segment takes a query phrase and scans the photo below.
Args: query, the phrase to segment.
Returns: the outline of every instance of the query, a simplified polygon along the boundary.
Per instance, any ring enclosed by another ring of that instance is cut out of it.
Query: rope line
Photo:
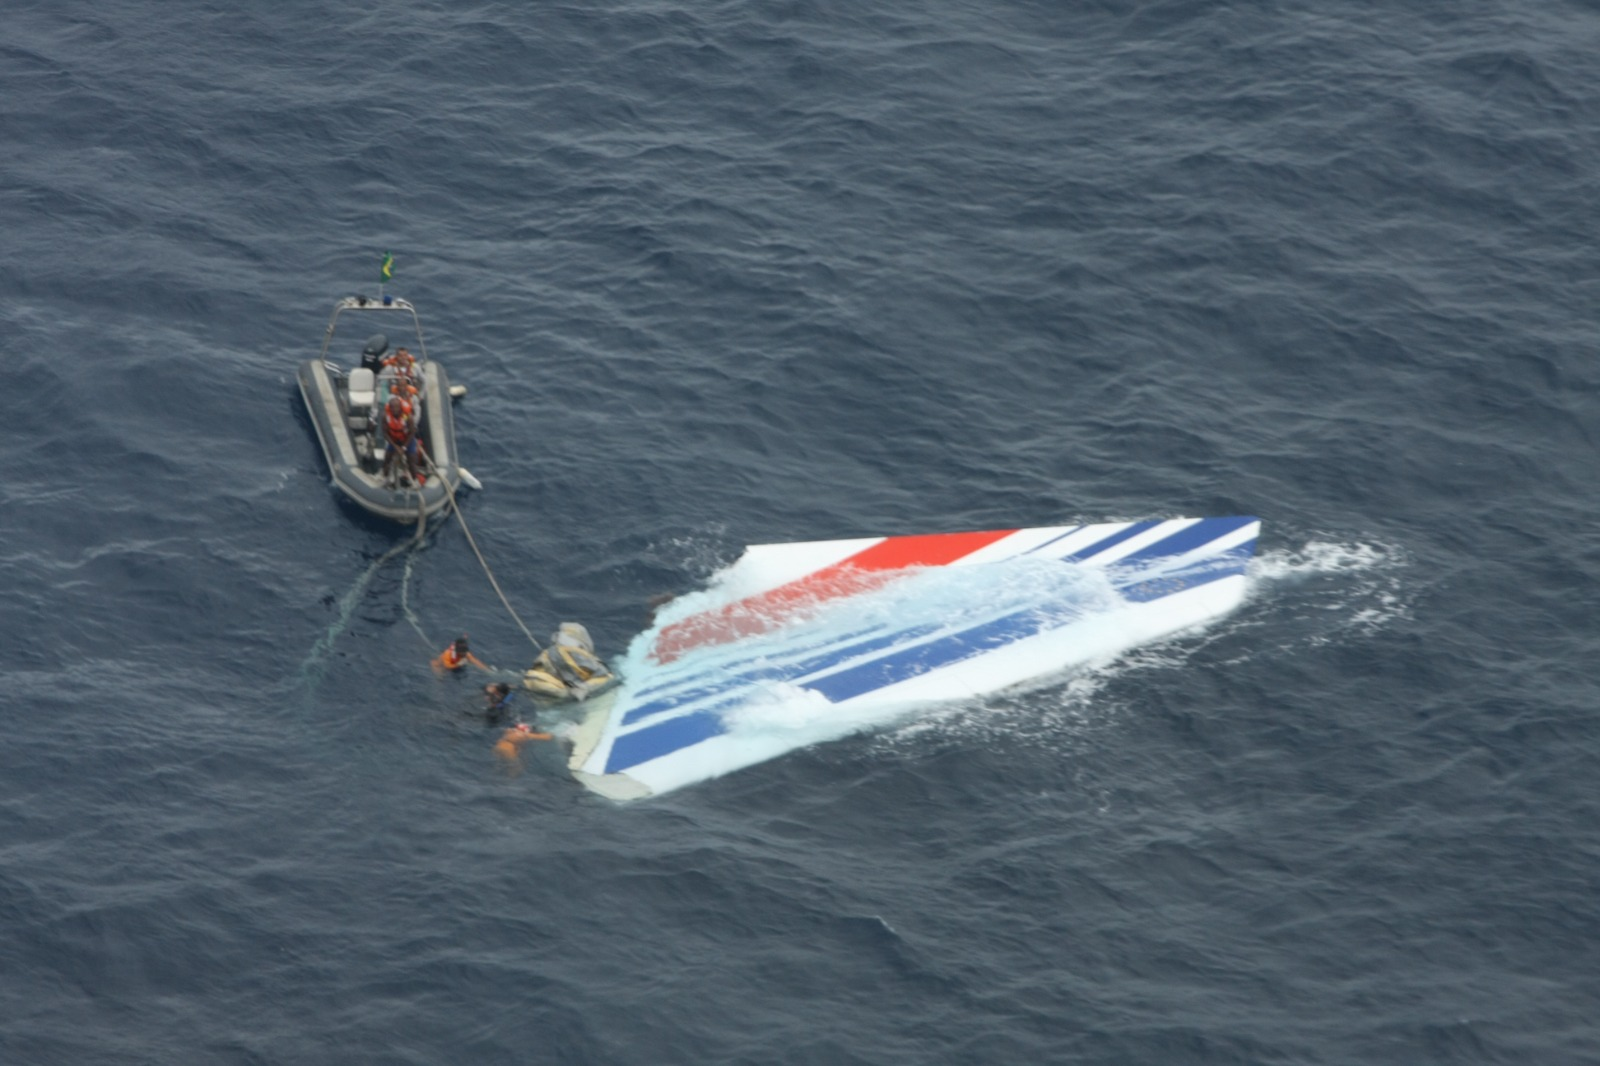
[[[429,469],[440,478],[445,489],[453,512],[460,523],[467,540],[491,585],[510,615],[537,651],[543,651],[543,645],[537,640],[509,602],[474,539],[465,518],[458,505],[448,478],[443,476],[430,456],[425,455]]]
[[[409,603],[409,586],[419,549],[429,530],[422,494],[419,490],[416,494],[418,513],[415,535],[408,540],[387,550],[367,568],[340,600],[338,615],[310,651],[300,670],[301,676],[310,681],[337,640],[344,632],[377,572],[399,553],[408,552],[401,588],[401,604],[404,617],[431,651],[434,645]],[[431,457],[423,453],[429,470],[441,479],[451,507],[475,556],[504,607],[536,650],[542,652],[543,646],[513,608],[481,551],[459,506],[448,478],[443,477]]]

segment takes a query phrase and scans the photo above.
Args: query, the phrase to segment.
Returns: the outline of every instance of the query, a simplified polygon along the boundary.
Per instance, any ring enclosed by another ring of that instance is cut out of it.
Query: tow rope
[[[391,548],[371,563],[341,599],[337,616],[310,651],[300,670],[301,676],[310,681],[337,640],[346,630],[353,615],[377,572],[392,559],[403,552],[411,553],[407,559],[401,587],[401,605],[404,616],[430,650],[435,647],[409,603],[409,584],[416,556],[415,549],[419,548],[429,530],[425,505],[420,490],[416,495],[418,511],[415,534],[408,540]],[[423,454],[431,474],[439,477],[446,491],[450,506],[488,580],[507,611],[538,653],[543,651],[543,646],[534,636],[510,603],[478,546],[460,509],[449,481],[441,474],[430,456]]]
[[[543,651],[543,645],[537,640],[509,602],[473,537],[467,522],[458,505],[448,478],[440,474],[432,458],[424,453],[429,469],[434,475],[439,476],[447,494],[451,508],[461,526],[471,548],[491,585],[507,611],[537,651]]]

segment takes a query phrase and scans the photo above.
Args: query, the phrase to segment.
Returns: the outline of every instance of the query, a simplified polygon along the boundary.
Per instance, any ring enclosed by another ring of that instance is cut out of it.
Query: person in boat
[[[519,749],[525,744],[534,741],[546,741],[554,739],[553,734],[545,732],[537,732],[525,723],[519,722],[506,730],[495,745],[495,754],[508,764],[508,768],[514,774],[520,771]]]
[[[485,708],[485,717],[491,725],[499,724],[512,715],[513,707],[514,693],[510,686],[503,682],[492,682],[484,686]]]
[[[447,673],[458,673],[469,664],[487,672],[491,670],[470,651],[468,635],[462,634],[430,662],[435,673],[441,676]]]
[[[417,386],[409,378],[397,377],[390,379],[389,389],[391,397],[399,397],[407,413],[415,418],[416,397],[420,394]]]
[[[397,377],[405,379],[415,386],[420,386],[421,372],[420,367],[415,358],[406,348],[400,347],[390,356],[383,360],[383,365],[394,369]]]
[[[610,681],[612,676],[608,666],[595,654],[593,643],[585,627],[577,623],[562,623],[551,638],[550,646],[542,651],[531,668],[524,675],[524,687],[539,695],[554,698],[573,698],[581,700]]]
[[[422,471],[421,446],[411,405],[403,396],[391,395],[384,409],[384,427],[386,446],[383,468],[383,478],[391,483],[396,476],[396,468],[404,461],[406,473],[419,485],[424,483],[425,477]]]
[[[409,379],[398,377],[389,380],[390,400],[397,398],[401,401],[400,409],[411,430],[409,449],[405,452],[408,473],[418,485],[424,484],[426,480],[423,457],[425,453],[421,444],[417,411],[419,390]]]

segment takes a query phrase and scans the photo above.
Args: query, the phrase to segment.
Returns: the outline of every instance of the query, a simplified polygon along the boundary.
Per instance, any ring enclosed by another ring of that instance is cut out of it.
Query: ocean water
[[[306,4],[9,0],[0,23],[0,413],[0,1063],[1558,1064],[1600,1062],[1600,755],[1595,310],[1600,303],[1600,7],[1591,2],[889,3]],[[538,633],[575,618],[613,655],[646,624],[651,597],[694,591],[749,543],[1205,514],[1260,514],[1265,528],[1250,600],[1225,622],[1046,686],[822,745],[655,800],[618,807],[575,786],[555,745],[535,746],[509,774],[470,709],[475,685],[434,679],[426,660],[461,630],[493,664],[521,667],[532,654],[453,522],[414,538],[337,500],[293,382],[339,296],[374,291],[385,250],[438,358],[472,391],[456,411],[462,459],[484,483],[461,507],[510,600]]]

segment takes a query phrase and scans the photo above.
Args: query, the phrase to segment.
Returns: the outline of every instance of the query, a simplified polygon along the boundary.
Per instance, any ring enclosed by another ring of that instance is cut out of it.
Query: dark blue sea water
[[[7,0],[0,23],[0,709],[0,1062],[11,1063],[1558,1064],[1600,1062],[1600,751],[1595,312],[1600,303],[1600,7],[1591,2],[902,2],[246,4]],[[486,659],[518,667],[531,653],[452,522],[407,551],[409,534],[338,502],[293,382],[341,295],[374,291],[384,250],[452,377],[472,388],[456,416],[463,460],[487,486],[462,501],[472,531],[516,607],[537,631],[577,618],[612,655],[645,625],[649,597],[694,589],[749,543],[1202,514],[1259,514],[1266,523],[1252,599],[1227,622],[1034,692],[938,712],[628,807],[576,787],[552,744],[506,775],[465,685],[436,682],[425,661],[462,628]]]

